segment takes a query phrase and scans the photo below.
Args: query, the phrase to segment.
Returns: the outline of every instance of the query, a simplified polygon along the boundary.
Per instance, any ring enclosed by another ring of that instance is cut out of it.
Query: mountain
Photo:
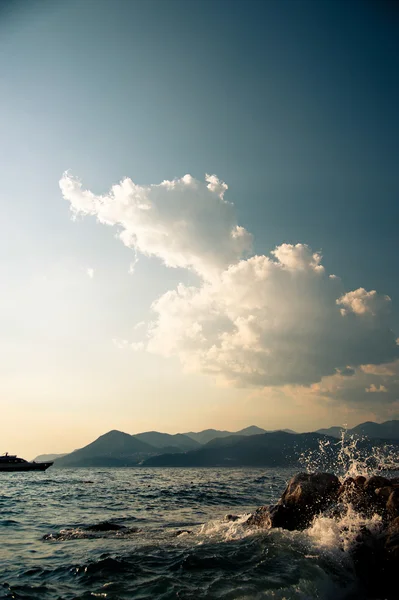
[[[262,428],[252,425],[236,432],[232,432],[224,430],[207,429],[200,432],[188,432],[183,435],[190,437],[201,444],[206,444],[211,440],[229,437],[233,435],[237,435],[250,436],[270,432]],[[296,433],[288,429],[284,429],[283,432],[292,433]]]
[[[299,456],[303,453],[319,452],[319,442],[326,437],[316,433],[294,434],[278,431],[251,436],[239,436],[231,435],[224,438],[210,440],[205,446],[199,449],[182,454],[164,454],[148,458],[143,462],[143,466],[195,467],[252,466],[282,467],[297,466]],[[335,452],[335,447],[333,443],[329,448],[331,453]]]
[[[253,425],[248,427],[247,427],[239,431],[235,432],[235,435],[239,435],[248,436],[266,433],[266,430],[263,429]]]
[[[342,433],[343,430],[344,432],[344,428],[336,426],[333,426],[333,427],[322,429],[317,430],[317,433],[338,438],[340,438]]]
[[[234,433],[227,431],[223,431],[212,429],[208,429],[200,432],[188,432],[184,434],[194,440],[201,444],[205,444],[211,440],[216,438],[220,438],[230,436]]]
[[[374,422],[366,422],[358,425],[350,430],[349,429],[350,433],[367,436],[371,439],[379,438],[380,439],[399,439],[399,420],[392,420],[378,424]]]
[[[128,434],[119,431],[113,430],[101,436],[93,442],[82,448],[55,460],[55,466],[60,467],[101,466],[131,466],[136,465],[144,459],[155,454],[160,453],[158,449]]]
[[[45,454],[37,456],[33,461],[36,462],[50,462],[62,457],[66,455],[65,453],[61,454]]]
[[[154,447],[160,449],[164,449],[170,447],[175,447],[182,451],[192,450],[201,446],[200,443],[187,435],[183,434],[174,434],[162,433],[155,431],[151,431],[135,434],[131,436]]]
[[[371,439],[393,439],[391,440],[399,439],[399,420],[391,420],[380,424],[370,421],[358,425],[346,431],[349,435],[353,434],[361,436],[365,436]],[[331,427],[327,429],[320,429],[316,432],[327,435],[339,438],[345,429],[342,427],[335,426],[337,427]]]

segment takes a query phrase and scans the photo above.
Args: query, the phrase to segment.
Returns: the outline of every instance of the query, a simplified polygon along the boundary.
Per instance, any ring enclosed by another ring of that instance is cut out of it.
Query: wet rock
[[[382,476],[374,476],[370,478],[364,483],[364,488],[367,493],[371,493],[373,492],[378,488],[380,488],[391,485],[391,481],[387,478]]]
[[[356,478],[348,477],[343,483],[340,487],[338,491],[338,500],[345,504],[351,504],[355,510],[363,512],[367,505],[366,495],[364,490],[364,486],[365,478]]]
[[[269,506],[261,506],[247,519],[246,524],[249,527],[254,527],[271,528],[270,511],[271,510]]]
[[[194,533],[190,530],[186,530],[182,529],[184,530],[179,530],[175,531],[172,533],[173,537],[178,537],[182,535],[187,534],[191,535]]]
[[[362,476],[356,476],[354,480],[355,484],[359,486],[363,486],[366,481],[366,477]]]
[[[269,516],[271,527],[279,527],[290,530],[302,530],[309,526],[315,516],[328,508],[331,504],[337,500],[340,486],[339,480],[335,475],[328,473],[316,473],[312,474],[304,473],[299,473],[290,480],[287,487],[277,505],[270,509]]]
[[[349,505],[363,517],[370,518],[376,514],[383,518],[372,521],[372,527],[362,526],[350,551],[357,576],[363,589],[365,598],[395,600],[399,597],[397,579],[399,568],[399,478],[389,479],[381,476],[348,478],[341,484],[336,476],[326,473],[311,474],[301,473],[291,479],[279,502],[273,507],[263,506],[257,509],[247,520],[248,526],[265,527],[280,527],[291,530],[301,530],[309,526],[316,515],[322,512],[331,518],[340,518],[345,515]]]
[[[387,502],[393,490],[394,489],[390,486],[386,486],[379,488],[375,489],[375,493],[381,501]]]
[[[233,522],[237,521],[240,517],[238,515],[228,514],[224,517],[225,522],[226,521]]]
[[[393,490],[392,481],[382,476],[374,476],[367,480],[363,477],[351,478],[346,479],[341,486],[338,493],[338,500],[346,505],[351,504],[354,510],[363,516],[369,518],[376,514],[381,515],[384,519],[388,518],[387,507],[388,500]],[[391,514],[391,518],[396,515],[394,507],[392,507]]]
[[[399,518],[399,488],[390,487],[391,493],[390,493],[386,503],[386,510],[388,519],[395,520]]]

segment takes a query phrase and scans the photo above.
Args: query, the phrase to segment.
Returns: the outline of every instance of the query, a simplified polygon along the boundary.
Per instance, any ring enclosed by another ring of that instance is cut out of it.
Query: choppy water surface
[[[321,598],[330,599],[363,597],[355,587],[351,563],[347,553],[337,548],[339,533],[329,520],[321,520],[307,532],[250,531],[243,524],[246,514],[258,506],[276,502],[293,472],[273,469],[50,469],[44,473],[0,473],[0,597],[28,600],[105,598],[109,599],[192,599],[213,598],[222,600],[273,598]],[[126,527],[120,531],[90,532],[86,528],[102,522],[110,522]],[[224,517],[228,513],[243,515],[237,522],[225,522]]]

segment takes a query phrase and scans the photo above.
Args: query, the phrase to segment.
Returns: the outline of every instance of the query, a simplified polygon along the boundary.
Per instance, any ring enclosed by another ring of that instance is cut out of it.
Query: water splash
[[[339,476],[342,481],[349,477],[363,476],[369,477],[377,473],[399,469],[398,448],[392,444],[372,442],[367,437],[349,433],[347,428],[342,428],[340,440],[334,441],[330,438],[320,438],[318,451],[308,451],[301,454],[299,460],[300,464],[308,472],[326,471],[333,472]]]
[[[358,542],[360,533],[366,529],[373,534],[378,534],[382,528],[382,517],[376,514],[369,518],[363,516],[354,510],[352,506],[348,504],[340,516],[333,517],[325,515],[318,515],[306,532],[310,539],[316,544],[319,549],[335,553],[344,551],[346,553],[353,549]]]

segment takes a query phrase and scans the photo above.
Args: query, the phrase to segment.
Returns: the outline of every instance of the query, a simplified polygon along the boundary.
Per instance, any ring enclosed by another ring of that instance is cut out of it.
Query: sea
[[[367,590],[359,589],[350,556],[350,548],[362,523],[356,515],[348,516],[341,522],[327,516],[318,517],[310,528],[303,532],[251,529],[245,523],[248,515],[261,505],[276,503],[295,469],[269,468],[101,468],[57,469],[53,467],[44,472],[20,473],[0,473],[0,598],[22,600],[92,600],[96,598],[111,600],[194,599],[246,600],[269,599],[358,599],[367,597]],[[227,515],[234,515],[237,519],[232,521]]]

